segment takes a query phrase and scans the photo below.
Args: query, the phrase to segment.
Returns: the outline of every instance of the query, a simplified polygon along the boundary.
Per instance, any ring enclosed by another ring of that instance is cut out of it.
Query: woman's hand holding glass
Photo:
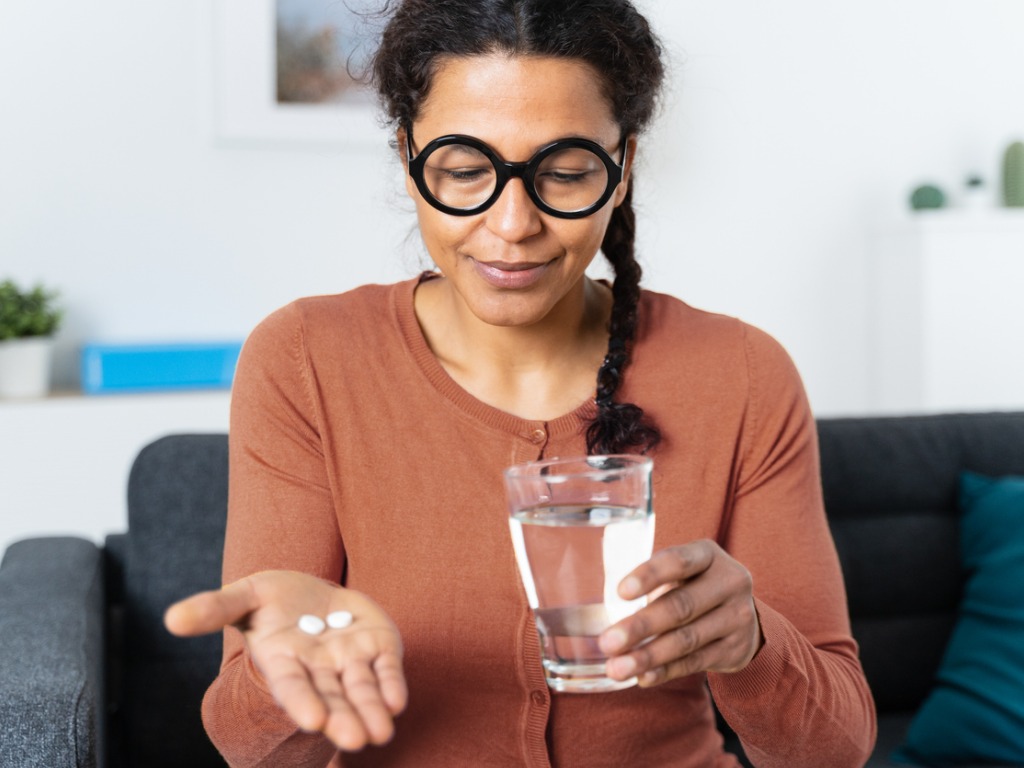
[[[302,730],[323,732],[339,749],[351,751],[388,742],[394,733],[394,719],[407,705],[407,689],[402,666],[402,643],[396,626],[378,605],[361,593],[336,586],[310,575],[291,571],[263,571],[216,590],[200,593],[169,607],[164,620],[169,631],[180,636],[196,636],[234,626],[242,632],[251,658],[276,701]],[[308,614],[322,618],[336,611],[347,611],[355,617],[351,625],[342,629],[326,628],[321,634],[309,634],[298,628],[299,617]]]
[[[600,648],[609,655],[607,674],[615,680],[638,676],[641,686],[649,686],[701,672],[736,672],[747,666],[764,643],[753,599],[751,577],[747,569],[711,540],[703,540],[661,550],[625,577],[618,587],[619,594],[627,600],[650,594],[650,604],[609,628],[599,637]]]

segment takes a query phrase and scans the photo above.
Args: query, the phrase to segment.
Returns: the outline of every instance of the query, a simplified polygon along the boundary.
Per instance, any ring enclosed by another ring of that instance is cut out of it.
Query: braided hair
[[[412,125],[429,91],[434,74],[445,57],[481,55],[495,52],[577,59],[589,64],[601,77],[603,89],[625,137],[641,132],[652,119],[664,76],[660,45],[649,25],[630,0],[388,0],[383,12],[390,16],[371,64],[371,76],[386,116],[393,126]],[[587,452],[596,454],[651,450],[661,435],[636,404],[616,401],[636,333],[642,271],[634,255],[635,225],[632,181],[623,202],[613,210],[601,249],[615,272],[608,350],[597,376],[596,415],[586,429]]]

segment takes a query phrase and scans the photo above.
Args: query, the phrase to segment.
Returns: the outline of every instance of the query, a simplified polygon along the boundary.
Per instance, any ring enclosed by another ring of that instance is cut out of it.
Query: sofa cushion
[[[1024,504],[1024,477],[991,478],[966,471],[961,477],[960,500],[962,510],[960,550],[967,577],[957,622],[941,663],[933,689],[910,725],[906,740],[895,756],[909,762],[932,766],[958,765],[973,761],[991,764],[1024,765],[1024,644]]]
[[[913,713],[927,697],[955,621],[964,579],[958,556],[959,516],[957,501],[959,473],[966,468],[992,476],[1024,474],[1024,413],[978,413],[834,418],[818,420],[824,500],[846,582],[854,636],[860,644],[862,663],[880,714]]]

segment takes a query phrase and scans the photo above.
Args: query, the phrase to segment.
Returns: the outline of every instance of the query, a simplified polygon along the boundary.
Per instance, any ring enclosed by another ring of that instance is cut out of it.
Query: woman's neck
[[[526,419],[547,421],[572,411],[593,396],[597,372],[607,348],[607,327],[611,304],[611,292],[605,285],[583,278],[577,295],[569,295],[540,322],[525,326],[510,327],[490,325],[476,317],[442,277],[422,282],[415,293],[416,315],[428,344],[444,369],[463,389],[487,404]]]

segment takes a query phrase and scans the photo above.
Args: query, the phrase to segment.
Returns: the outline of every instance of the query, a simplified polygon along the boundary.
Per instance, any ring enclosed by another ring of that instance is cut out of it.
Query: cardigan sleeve
[[[765,642],[756,657],[746,669],[734,674],[708,673],[709,685],[717,705],[755,764],[768,768],[796,768],[826,765],[844,768],[864,765],[876,740],[874,706],[851,634],[842,574],[824,510],[815,424],[797,371],[785,351],[765,333],[747,327],[746,335],[749,399],[740,445],[740,463],[724,547],[752,573],[755,602]]]
[[[282,569],[305,572],[340,584],[345,557],[320,440],[319,409],[312,393],[310,365],[304,349],[301,310],[293,304],[269,316],[248,337],[239,360],[232,395],[229,444],[229,499],[223,570],[224,584],[261,570]],[[333,759],[340,765],[334,746],[321,733],[302,733],[276,703],[251,660],[239,631],[231,627],[225,630],[221,671],[204,698],[202,716],[208,735],[230,766],[299,766],[322,768]]]

